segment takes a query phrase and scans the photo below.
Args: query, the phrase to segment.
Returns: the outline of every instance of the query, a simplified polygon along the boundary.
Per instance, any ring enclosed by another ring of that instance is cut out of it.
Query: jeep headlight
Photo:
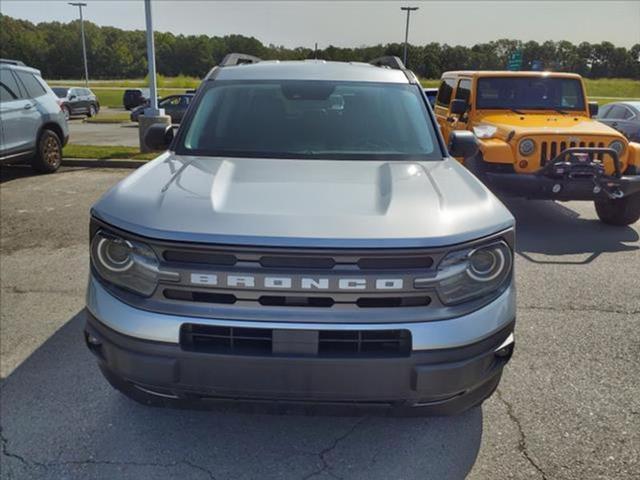
[[[436,289],[443,304],[450,305],[457,304],[487,295],[499,289],[511,275],[512,265],[512,253],[510,247],[503,241],[499,241],[489,244],[448,253],[439,264],[438,269]]]
[[[99,276],[104,280],[115,285],[144,296],[150,296],[157,288],[159,273],[159,261],[151,248],[143,243],[136,241],[125,239],[119,236],[100,229],[95,235],[91,243],[91,262]]]
[[[609,144],[609,148],[613,149],[618,155],[619,157],[623,153],[625,146],[623,142],[619,140],[614,140]]]
[[[473,127],[473,131],[476,137],[480,139],[487,139],[493,137],[497,131],[497,127],[492,125],[484,124],[479,124]]]
[[[525,139],[520,142],[519,146],[519,150],[520,154],[524,156],[528,156],[532,154],[534,152],[535,148],[535,142],[531,139]]]

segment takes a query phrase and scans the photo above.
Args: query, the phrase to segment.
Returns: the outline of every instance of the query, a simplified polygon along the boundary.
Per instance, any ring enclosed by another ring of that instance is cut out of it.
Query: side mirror
[[[594,117],[598,114],[599,110],[598,102],[594,101],[590,101],[588,104],[588,108],[590,117]]]
[[[467,112],[468,108],[468,103],[465,101],[460,99],[456,99],[451,102],[451,104],[450,109],[452,114],[458,115],[462,115]]]
[[[73,94],[69,96],[69,100],[73,100],[77,98],[78,97],[74,94]]]
[[[168,149],[174,137],[173,127],[171,125],[161,124],[154,124],[149,127],[146,132],[144,138],[144,142],[147,148],[154,151],[163,151]]]
[[[473,132],[460,130],[451,132],[449,139],[448,149],[451,156],[459,158],[468,158],[472,157],[477,153],[479,148],[477,140]]]

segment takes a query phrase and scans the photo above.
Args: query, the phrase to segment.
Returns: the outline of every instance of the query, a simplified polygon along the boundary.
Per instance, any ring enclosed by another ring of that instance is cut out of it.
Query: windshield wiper
[[[558,108],[553,108],[551,109],[561,114],[566,115],[569,113],[565,111]]]
[[[522,111],[514,108],[510,108],[509,110],[515,113],[520,115],[524,115],[526,113]]]

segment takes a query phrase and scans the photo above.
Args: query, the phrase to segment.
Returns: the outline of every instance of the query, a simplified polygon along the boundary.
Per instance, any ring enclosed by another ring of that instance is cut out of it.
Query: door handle
[[[614,127],[615,127],[619,124],[616,122],[612,122],[611,126]]]
[[[24,108],[26,110],[28,110],[32,108],[33,106],[33,105],[29,103],[25,105]]]

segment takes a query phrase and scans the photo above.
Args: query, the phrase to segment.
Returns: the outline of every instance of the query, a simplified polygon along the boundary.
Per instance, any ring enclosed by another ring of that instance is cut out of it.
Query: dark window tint
[[[53,88],[52,89],[54,93],[55,93],[57,97],[61,98],[65,98],[66,97],[69,90],[68,88],[59,87],[55,87]]]
[[[454,79],[444,79],[441,83],[436,100],[436,104],[441,106],[448,107],[450,103],[452,95],[454,84],[455,86]]]
[[[468,103],[470,98],[471,92],[471,80],[465,79],[459,82],[456,92],[455,99],[463,100]]]
[[[44,88],[36,78],[33,74],[27,72],[17,71],[15,72],[22,84],[25,88],[29,98],[35,98],[46,94],[46,90]]]
[[[477,84],[476,105],[477,109],[515,109],[550,110],[558,109],[563,110],[585,110],[585,104],[581,83],[578,79],[550,77],[487,77],[479,79]]]
[[[0,69],[0,95],[2,101],[9,101],[19,99],[21,96],[21,94],[17,83],[11,72],[7,69]]]

